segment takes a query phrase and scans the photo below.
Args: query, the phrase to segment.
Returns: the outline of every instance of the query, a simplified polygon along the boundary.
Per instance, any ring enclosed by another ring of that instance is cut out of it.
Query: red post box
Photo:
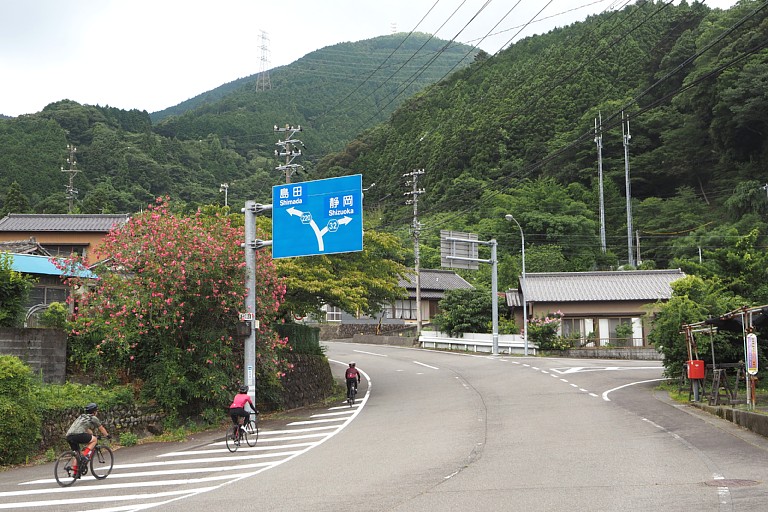
[[[687,363],[688,379],[705,379],[705,362],[702,360],[688,360]]]

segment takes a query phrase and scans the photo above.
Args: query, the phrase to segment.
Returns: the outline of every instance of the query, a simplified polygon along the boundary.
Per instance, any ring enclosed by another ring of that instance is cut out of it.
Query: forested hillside
[[[522,41],[490,59],[479,61],[410,99],[386,123],[367,130],[341,152],[326,157],[318,167],[317,177],[359,172],[377,185],[366,194],[367,208],[378,210],[370,218],[384,228],[405,232],[412,223],[413,208],[401,199],[408,188],[402,174],[424,168],[417,185],[425,191],[418,197],[425,266],[439,265],[439,229],[476,231],[482,239],[498,238],[507,251],[519,252],[518,227],[503,218],[509,212],[520,222],[530,245],[528,271],[571,271],[614,267],[629,260],[622,112],[629,118],[629,161],[634,243],[639,238],[640,261],[661,267],[678,264],[674,258],[696,258],[700,252],[735,245],[738,237],[757,227],[760,235],[756,243],[765,248],[768,168],[768,26],[765,3],[745,0],[725,13],[699,4],[641,1],[635,5]],[[604,211],[607,251],[601,248],[598,160],[595,125],[601,117]]]
[[[301,138],[308,148],[301,162],[307,169],[295,182],[362,172],[366,191],[366,228],[395,232],[410,246],[413,211],[404,174],[422,168],[417,193],[422,267],[439,267],[440,229],[475,232],[483,239],[497,238],[500,246],[501,286],[514,285],[521,269],[519,228],[503,216],[511,213],[525,232],[527,271],[576,271],[634,265],[692,268],[693,263],[745,261],[748,251],[765,253],[768,206],[768,27],[766,3],[744,0],[728,11],[714,10],[701,3],[642,1],[517,43],[496,55],[471,55],[472,63],[438,81],[453,65],[424,66],[446,43],[441,41],[418,60],[386,60],[403,39],[394,36],[325,48],[271,74],[272,91],[257,90],[253,78],[189,101],[187,111],[152,124],[148,113],[78,105],[63,100],[38,114],[0,122],[0,152],[5,156],[0,188],[17,181],[34,212],[66,211],[64,162],[67,142],[78,146],[77,209],[85,213],[136,211],[160,194],[191,205],[224,202],[219,183],[229,183],[229,204],[239,206],[247,199],[269,201],[271,187],[283,178],[275,170],[273,124],[303,125]],[[424,68],[433,70],[432,85],[416,93],[416,87]],[[487,283],[490,268],[482,268],[467,278]],[[626,170],[630,176],[631,209],[627,207]],[[427,36],[420,36],[406,54],[415,52]],[[452,61],[459,62],[468,49],[459,47]]]
[[[387,117],[402,102],[418,90],[469,64],[477,52],[471,47],[442,40],[423,34],[399,34],[351,43],[343,43],[315,51],[292,64],[270,72],[271,90],[256,90],[256,74],[225,85],[156,115],[161,121],[154,127],[147,111],[123,111],[109,107],[82,105],[66,100],[51,104],[38,113],[0,121],[0,154],[4,155],[0,182],[0,213],[6,213],[4,204],[19,204],[5,199],[5,191],[16,181],[31,210],[40,213],[68,212],[66,192],[69,174],[61,172],[61,167],[69,168],[67,144],[77,147],[74,187],[78,192],[74,211],[84,213],[139,211],[160,194],[194,205],[225,202],[219,186],[228,182],[228,203],[241,205],[250,198],[268,202],[272,187],[284,178],[273,168],[281,163],[273,156],[276,141],[285,135],[274,133],[274,124],[302,125],[300,136],[306,147],[301,163],[311,168],[312,162],[333,148],[339,149],[357,133]]]

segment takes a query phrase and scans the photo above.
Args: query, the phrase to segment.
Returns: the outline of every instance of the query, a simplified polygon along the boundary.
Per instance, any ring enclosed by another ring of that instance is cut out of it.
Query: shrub
[[[280,337],[287,338],[289,347],[293,353],[313,355],[323,355],[323,350],[319,342],[319,328],[295,323],[277,324],[277,332]]]
[[[31,394],[32,388],[32,370],[15,356],[0,356],[0,464],[4,465],[21,463],[30,455],[29,450],[36,445],[40,437],[41,425],[41,418]]]
[[[138,443],[138,437],[135,433],[125,432],[120,434],[120,438],[119,439],[120,445],[125,447],[134,446]]]
[[[44,311],[40,316],[40,322],[43,327],[48,328],[64,329],[66,325],[68,310],[65,304],[58,302],[52,302]]]

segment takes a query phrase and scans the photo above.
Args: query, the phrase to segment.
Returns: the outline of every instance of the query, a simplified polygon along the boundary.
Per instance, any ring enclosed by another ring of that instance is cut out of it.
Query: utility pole
[[[599,197],[600,223],[600,236],[602,253],[606,254],[606,245],[605,222],[604,205],[603,182],[602,155],[602,124],[601,115],[599,112],[599,126],[598,123],[598,118],[595,119],[595,138],[594,140],[597,146],[598,158]]]
[[[77,148],[68,144],[67,148],[69,152],[69,156],[66,161],[69,165],[69,169],[66,169],[62,166],[60,171],[68,174],[68,184],[66,187],[66,196],[68,200],[68,213],[72,214],[74,200],[79,192],[74,187],[73,181],[76,174],[77,174],[81,171],[76,168],[76,154]]]
[[[261,51],[260,64],[260,70],[257,76],[256,87],[256,91],[272,90],[269,72],[269,53],[270,53],[268,45],[269,41],[268,34],[263,30],[261,30],[261,43],[260,47]]]
[[[624,113],[622,110],[622,129],[625,158],[625,185],[626,199],[627,221],[628,262],[628,265],[635,266],[632,237],[633,235],[631,200],[630,168],[629,161],[629,142],[631,138],[629,126],[629,115],[626,116],[626,132],[625,129],[625,120]]]
[[[295,134],[302,131],[301,126],[293,127],[287,124],[282,128],[274,124],[274,131],[278,133],[286,132],[285,139],[279,141],[275,144],[282,149],[274,151],[275,157],[285,157],[285,164],[276,167],[275,169],[284,172],[286,183],[291,183],[291,177],[294,172],[305,169],[301,165],[292,163],[297,156],[301,156],[302,152],[297,146],[305,147],[302,141],[294,138]]]
[[[414,249],[415,261],[414,266],[416,282],[416,305],[417,337],[421,335],[422,319],[420,290],[420,266],[419,237],[421,224],[418,220],[418,196],[426,191],[418,188],[418,177],[425,173],[424,169],[419,169],[403,175],[403,177],[408,178],[405,185],[411,185],[411,191],[403,194],[407,196],[410,195],[411,199],[407,200],[406,204],[413,204],[413,222],[412,226],[414,239]]]

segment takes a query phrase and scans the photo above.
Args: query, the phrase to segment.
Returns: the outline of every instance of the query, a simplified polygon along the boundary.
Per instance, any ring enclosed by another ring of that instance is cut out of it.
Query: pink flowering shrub
[[[93,270],[100,279],[79,298],[70,339],[70,353],[74,362],[87,371],[138,384],[144,397],[155,400],[169,412],[181,415],[196,414],[209,407],[225,408],[234,384],[242,380],[243,341],[235,336],[239,312],[253,311],[262,326],[257,332],[257,373],[273,382],[286,368],[278,353],[285,342],[270,327],[283,300],[285,289],[278,277],[269,252],[257,252],[255,309],[246,307],[244,250],[239,245],[244,239],[243,229],[232,224],[234,216],[195,214],[186,217],[172,213],[166,199],[158,199],[156,203],[107,236],[97,255],[102,264]]]
[[[528,340],[537,344],[540,350],[558,350],[562,349],[560,341],[559,331],[562,315],[560,311],[553,313],[549,313],[542,317],[533,316],[528,323]]]

